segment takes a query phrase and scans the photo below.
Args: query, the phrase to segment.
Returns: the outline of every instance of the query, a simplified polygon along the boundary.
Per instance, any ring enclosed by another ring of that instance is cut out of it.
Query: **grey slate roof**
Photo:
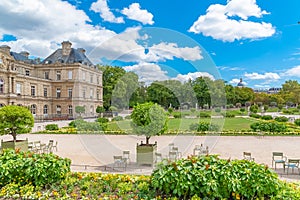
[[[30,59],[22,54],[21,53],[11,52],[10,51],[10,55],[14,57],[14,59],[18,61],[22,61],[26,63],[33,64],[38,64],[41,62],[37,59]]]
[[[89,60],[82,50],[83,49],[76,49],[72,48],[69,55],[65,56],[62,53],[62,48],[58,49],[53,53],[45,59],[44,59],[42,63],[45,64],[50,64],[58,62],[59,63],[81,63],[89,66],[94,67],[93,63]]]

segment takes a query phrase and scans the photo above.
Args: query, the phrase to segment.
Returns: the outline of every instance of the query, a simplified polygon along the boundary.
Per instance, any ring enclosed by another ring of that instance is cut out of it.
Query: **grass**
[[[213,123],[214,124],[223,125],[223,130],[233,130],[250,129],[250,124],[258,120],[250,118],[248,118],[234,117],[236,118],[228,118],[220,119],[208,118],[198,119],[200,118],[190,119],[183,118],[179,119],[169,119],[168,125],[168,129],[171,130],[180,130],[184,131],[185,130],[189,130],[189,126],[194,123],[197,123],[201,121]],[[129,130],[131,129],[130,124],[130,120],[123,120],[125,121],[112,122],[108,124],[108,129],[113,130]]]

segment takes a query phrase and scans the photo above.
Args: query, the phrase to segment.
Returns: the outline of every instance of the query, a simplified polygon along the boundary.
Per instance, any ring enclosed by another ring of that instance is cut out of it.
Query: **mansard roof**
[[[10,52],[10,55],[14,57],[13,58],[17,61],[21,61],[29,64],[39,64],[40,62],[40,60],[38,59],[32,59],[28,58],[29,53],[27,56],[23,54],[28,52],[22,52],[18,53],[14,52]]]
[[[76,63],[81,63],[89,66],[94,67],[93,63],[89,60],[85,54],[83,49],[81,48],[77,49],[71,48],[69,55],[63,55],[63,51],[60,47],[60,49],[58,49],[53,53],[45,59],[44,59],[42,63],[44,64],[61,63],[67,63],[71,64]]]

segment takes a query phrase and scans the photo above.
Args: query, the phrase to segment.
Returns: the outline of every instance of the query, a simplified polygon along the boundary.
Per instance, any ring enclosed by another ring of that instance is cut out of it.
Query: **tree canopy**
[[[157,104],[151,103],[153,102],[150,102],[142,104],[137,104],[134,108],[134,109],[131,115],[132,122],[131,125],[135,134],[141,135],[145,135],[146,137],[146,144],[149,144],[149,140],[151,136],[157,135],[161,134],[167,130],[167,118],[168,120],[167,114],[161,106]]]
[[[29,110],[25,107],[18,106],[14,105],[9,105],[4,107],[0,108],[0,122],[1,120],[0,127],[0,134],[2,135],[6,134],[10,134],[13,136],[13,140],[16,141],[16,135],[18,134],[25,133],[29,133],[34,125],[34,120],[33,116]]]

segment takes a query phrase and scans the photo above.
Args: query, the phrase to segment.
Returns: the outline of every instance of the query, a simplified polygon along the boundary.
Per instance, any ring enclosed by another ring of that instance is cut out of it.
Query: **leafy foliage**
[[[52,184],[64,179],[70,170],[70,163],[71,163],[69,159],[64,159],[52,154],[36,154],[29,152],[20,152],[9,149],[5,149],[0,155],[0,187],[10,183],[15,183],[19,185],[25,185],[30,183],[35,186],[44,186]]]
[[[190,125],[190,130],[195,131],[201,132],[208,131],[217,131],[219,130],[219,126],[215,124],[211,124],[208,122],[198,122],[200,123],[196,124],[195,123]]]
[[[167,114],[162,107],[156,104],[154,104],[150,102],[150,103],[139,104],[135,106],[133,111],[131,115],[132,122],[131,125],[133,129],[133,132],[139,135],[145,135],[146,137],[146,144],[149,144],[149,138],[152,136],[161,134],[167,130]]]
[[[54,130],[59,130],[58,124],[47,124],[45,128],[45,130],[53,131]]]
[[[12,135],[14,140],[16,140],[16,135],[18,134],[25,133],[29,133],[34,125],[34,119],[32,115],[28,109],[24,107],[12,105],[8,105],[1,108],[0,109],[0,122],[1,120],[0,127],[0,134],[2,135],[6,134],[10,134]]]
[[[275,132],[286,132],[287,130],[287,126],[285,124],[281,124],[276,122],[256,122],[252,124],[251,123],[250,128],[254,131],[258,131]]]
[[[250,111],[253,113],[257,113],[259,108],[257,104],[252,105],[250,107]]]
[[[266,120],[272,120],[274,118],[270,115],[263,115],[262,117],[261,115],[261,119]]]
[[[276,196],[281,185],[276,173],[273,172],[266,166],[258,164],[252,161],[242,160],[226,160],[220,159],[214,155],[209,156],[190,157],[186,159],[181,159],[174,162],[164,162],[153,172],[151,180],[152,185],[158,194],[168,196],[177,197],[181,199],[190,199],[195,196],[206,199],[262,199],[266,197]]]
[[[300,119],[297,119],[293,122],[298,126],[300,126]]]
[[[287,122],[288,120],[288,118],[284,116],[277,116],[275,119],[275,121],[280,122]]]
[[[71,126],[75,128],[79,131],[102,131],[107,129],[107,125],[106,123],[92,122],[88,122],[81,119],[77,119],[70,123],[70,127]],[[106,119],[104,118],[97,118],[100,119]]]
[[[261,115],[255,113],[251,113],[249,116],[254,118],[258,118],[256,119],[261,118]]]
[[[123,117],[121,116],[117,116],[113,118],[112,121],[122,121],[123,119]]]

